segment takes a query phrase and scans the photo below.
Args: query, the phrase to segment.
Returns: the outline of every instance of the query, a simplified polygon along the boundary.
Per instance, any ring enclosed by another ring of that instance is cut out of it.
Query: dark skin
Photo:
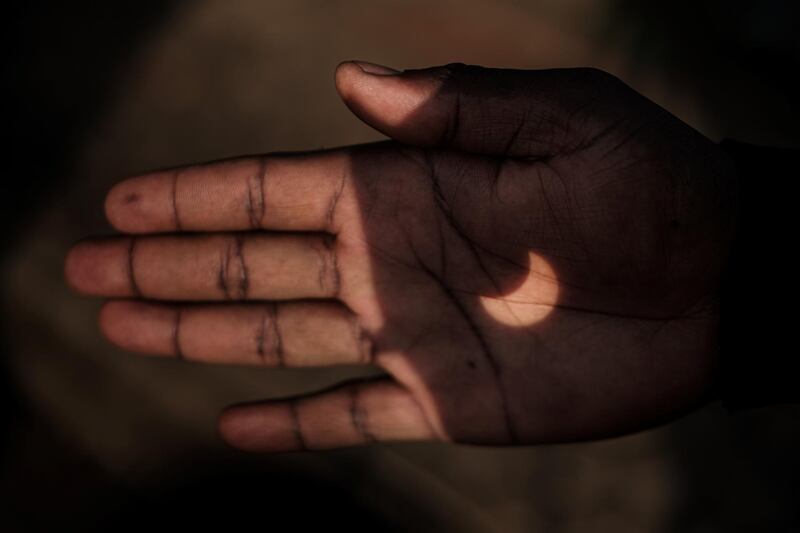
[[[336,86],[349,109],[392,141],[308,153],[263,155],[156,172],[122,181],[108,193],[106,216],[123,236],[79,242],[66,257],[66,277],[78,291],[111,299],[101,310],[100,327],[112,342],[129,350],[213,363],[299,366],[373,363],[388,372],[386,377],[354,382],[307,396],[231,406],[220,416],[220,433],[232,446],[257,451],[324,449],[390,440],[432,440],[495,445],[574,441],[624,434],[671,420],[712,399],[717,365],[718,289],[736,221],[737,187],[732,163],[718,146],[611,75],[591,69],[520,71],[453,65],[398,73],[376,65],[345,62],[336,69]]]

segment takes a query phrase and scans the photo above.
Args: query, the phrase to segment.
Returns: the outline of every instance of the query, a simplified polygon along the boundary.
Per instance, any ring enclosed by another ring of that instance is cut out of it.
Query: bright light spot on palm
[[[495,319],[504,324],[515,326],[529,326],[539,322],[552,312],[558,297],[558,282],[552,266],[540,255],[530,252],[528,263],[530,272],[520,286],[510,293],[501,295],[497,297],[480,296],[480,300],[485,310]]]

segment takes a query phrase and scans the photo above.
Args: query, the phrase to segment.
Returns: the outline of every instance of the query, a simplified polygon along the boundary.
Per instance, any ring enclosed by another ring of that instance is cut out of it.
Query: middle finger
[[[67,258],[66,275],[75,288],[85,293],[108,297],[137,297],[164,300],[270,300],[313,298],[337,298],[341,289],[335,238],[326,234],[228,233],[224,234],[188,235],[128,236],[86,241],[75,246]]]

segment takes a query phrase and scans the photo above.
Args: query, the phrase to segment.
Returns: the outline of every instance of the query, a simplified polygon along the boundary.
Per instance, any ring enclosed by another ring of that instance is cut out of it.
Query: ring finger
[[[175,305],[129,300],[107,302],[102,309],[99,321],[104,335],[113,343],[127,350],[143,353],[175,357],[193,361],[224,364],[246,364],[294,367],[340,364],[369,364],[373,362],[373,344],[355,316],[340,303],[328,301],[270,302],[255,304],[193,304]]]

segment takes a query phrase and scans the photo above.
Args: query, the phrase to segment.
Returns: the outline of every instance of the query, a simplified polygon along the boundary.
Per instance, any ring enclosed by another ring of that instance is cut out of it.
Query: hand
[[[106,197],[107,218],[124,236],[83,241],[70,250],[65,266],[67,279],[79,292],[111,298],[100,313],[101,330],[113,343],[130,350],[206,362],[298,366],[366,363],[381,366],[389,376],[347,383],[313,395],[229,407],[220,418],[221,435],[242,449],[271,451],[341,447],[376,441],[430,439],[492,445],[570,441],[622,434],[670,420],[710,399],[715,375],[718,283],[733,231],[736,190],[732,164],[715,144],[609,74],[591,69],[524,71],[454,65],[399,73],[374,65],[346,61],[336,71],[337,89],[353,113],[394,141],[308,153],[262,155],[151,173],[119,182]]]

